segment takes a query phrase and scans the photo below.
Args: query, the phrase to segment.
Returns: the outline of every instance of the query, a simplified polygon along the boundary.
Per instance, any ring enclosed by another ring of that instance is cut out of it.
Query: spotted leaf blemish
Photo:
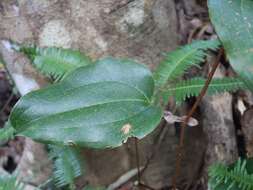
[[[122,133],[126,135],[129,134],[130,131],[132,127],[128,122],[127,124],[123,125],[123,128],[122,126],[121,131],[124,132]]]

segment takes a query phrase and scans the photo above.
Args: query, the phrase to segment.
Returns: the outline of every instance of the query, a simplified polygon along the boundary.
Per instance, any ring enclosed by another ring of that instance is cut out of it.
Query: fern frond
[[[176,102],[179,103],[183,101],[187,98],[194,96],[198,96],[202,89],[205,83],[206,79],[200,78],[195,78],[188,80],[184,80],[175,84],[176,85],[170,86],[162,93],[165,98],[166,96],[166,100],[168,100],[168,97],[172,96],[174,97]],[[230,91],[235,91],[239,89],[245,89],[246,87],[242,81],[238,78],[224,78],[222,79],[213,79],[210,84],[208,88],[207,93],[208,95],[212,95],[223,92]]]
[[[76,50],[66,49],[53,47],[43,48],[39,48],[35,46],[29,46],[25,47],[20,47],[19,49],[15,49],[21,52],[22,52],[30,58],[32,62],[38,70],[44,74],[45,75],[51,77],[56,81],[60,80],[69,73],[74,70],[82,66],[85,66],[91,63],[91,59],[87,56],[83,54]]]
[[[10,176],[6,175],[1,175],[0,178],[0,190],[24,190],[24,184],[23,184],[19,181],[17,180],[15,176],[11,175]]]
[[[79,176],[82,175],[82,171],[83,165],[80,158],[79,157],[79,152],[75,149],[71,147],[64,146],[64,147],[54,145],[50,145],[49,157],[54,161],[54,172],[53,170],[54,177],[53,175],[57,187],[62,187],[68,185],[70,186],[70,189],[74,189],[74,179]]]
[[[171,81],[177,78],[182,76],[185,71],[191,66],[195,66],[203,62],[207,54],[206,50],[216,50],[219,46],[220,44],[218,40],[210,40],[208,41],[196,41],[191,44],[187,45],[184,46],[179,48],[174,51],[168,53],[165,58],[160,64],[156,70],[154,74],[154,77],[156,84],[157,87],[161,87],[165,85],[168,81]]]
[[[253,171],[249,171],[247,168],[247,164],[249,164],[247,160],[243,160],[243,162],[240,158],[235,164],[234,166],[230,167],[220,164],[216,164],[210,167],[209,172],[209,178],[210,176],[209,184],[213,190],[252,190],[253,188]]]

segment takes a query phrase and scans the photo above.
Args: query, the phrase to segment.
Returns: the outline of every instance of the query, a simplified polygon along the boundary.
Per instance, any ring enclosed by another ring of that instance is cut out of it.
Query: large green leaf
[[[253,91],[253,0],[209,0],[209,9],[211,20],[215,27],[216,31],[224,46],[228,57],[232,65],[235,70],[241,77],[249,88]]]
[[[107,58],[94,64],[79,68],[67,76],[64,80],[45,89],[33,92],[21,98],[11,113],[10,120],[12,126],[18,135],[26,136],[39,141],[56,144],[63,144],[67,145],[76,144],[83,146],[96,148],[115,147],[120,145],[130,137],[142,138],[151,132],[159,122],[162,114],[161,109],[150,104],[153,93],[154,83],[151,72],[144,66],[128,60],[119,60],[111,58]]]

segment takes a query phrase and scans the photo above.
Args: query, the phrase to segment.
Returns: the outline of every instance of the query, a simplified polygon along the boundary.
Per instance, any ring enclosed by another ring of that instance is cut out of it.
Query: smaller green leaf
[[[72,147],[66,146],[60,146],[50,145],[49,147],[50,149],[49,156],[54,162],[54,169],[53,173],[54,175],[54,179],[56,182],[56,186],[58,187],[62,187],[68,185],[70,186],[73,190],[75,186],[74,183],[75,178],[82,175],[82,173],[84,166],[83,162],[82,162],[79,154],[80,154],[78,150]]]
[[[184,46],[179,48],[174,51],[168,53],[165,58],[160,64],[156,70],[154,74],[154,78],[156,83],[156,86],[161,87],[162,87],[167,84],[168,81],[171,81],[176,79],[182,76],[185,71],[192,66],[194,66],[198,65],[204,61],[206,55],[207,55],[206,51],[209,50],[216,50],[219,46],[220,44],[218,40],[210,40],[208,41],[196,41],[191,44],[187,45]]]
[[[27,47],[22,47],[18,50],[21,52],[25,53],[31,60],[37,69],[47,76],[52,77],[56,80],[59,80],[74,70],[80,67],[85,66],[92,63],[91,59],[87,56],[83,54],[76,50],[66,49],[53,47],[43,48],[39,48],[35,46],[31,46]]]
[[[185,100],[190,97],[194,96],[198,96],[204,86],[206,79],[200,78],[195,78],[188,80],[184,80],[168,87],[164,90],[162,94],[166,101],[168,100],[168,97],[174,97],[176,102],[179,103]],[[208,95],[212,95],[223,92],[230,91],[234,91],[240,89],[246,89],[246,87],[242,81],[238,78],[224,78],[222,79],[213,79],[210,84],[208,88],[207,93]]]

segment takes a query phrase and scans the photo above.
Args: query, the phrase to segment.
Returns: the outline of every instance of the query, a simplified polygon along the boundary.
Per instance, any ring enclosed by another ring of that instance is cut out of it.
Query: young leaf
[[[75,144],[95,148],[115,147],[119,146],[130,137],[142,138],[154,130],[159,121],[162,116],[161,108],[151,105],[151,99],[153,94],[154,84],[151,72],[144,66],[129,60],[119,60],[111,58],[107,58],[90,65],[79,68],[67,76],[64,80],[45,89],[32,92],[21,98],[14,108],[11,114],[10,119],[11,124],[16,131],[16,134],[26,136],[39,141],[61,145],[70,145]]]
[[[83,165],[81,160],[79,156],[79,152],[75,148],[67,146],[60,146],[50,145],[49,157],[54,161],[54,169],[53,173],[54,175],[54,179],[56,182],[56,186],[58,187],[62,187],[68,185],[72,188],[72,186],[74,190],[74,182],[75,178],[82,175],[82,171]]]
[[[61,79],[72,71],[82,66],[85,66],[91,63],[91,61],[89,57],[88,57],[76,50],[58,48],[54,47],[44,48],[38,48],[34,46],[29,46],[31,47],[22,47],[18,50],[24,53],[30,58],[32,62],[38,70],[39,70],[44,74],[53,78],[56,80],[60,80]]]
[[[202,89],[205,83],[206,79],[200,78],[195,78],[188,80],[184,80],[175,84],[174,86],[170,86],[163,92],[163,96],[168,100],[168,97],[173,96],[178,103],[179,103],[192,96],[198,96]],[[224,78],[222,79],[213,79],[210,84],[208,88],[207,93],[209,95],[215,95],[213,94],[229,91],[234,91],[240,89],[244,89],[246,88],[243,82],[238,78]]]
[[[253,10],[253,0],[209,0],[209,11],[212,22],[215,28],[217,33],[223,44],[230,62],[234,69],[243,80],[248,87],[253,92]]]
[[[185,71],[190,67],[195,65],[195,66],[199,64],[204,61],[205,56],[207,55],[206,51],[209,49],[212,50],[216,50],[219,46],[219,41],[217,40],[210,40],[208,41],[196,41],[191,44],[181,47],[174,51],[167,54],[165,58],[160,64],[156,70],[154,74],[154,78],[156,83],[156,86],[161,87],[162,87],[169,81],[171,81],[182,76]]]

